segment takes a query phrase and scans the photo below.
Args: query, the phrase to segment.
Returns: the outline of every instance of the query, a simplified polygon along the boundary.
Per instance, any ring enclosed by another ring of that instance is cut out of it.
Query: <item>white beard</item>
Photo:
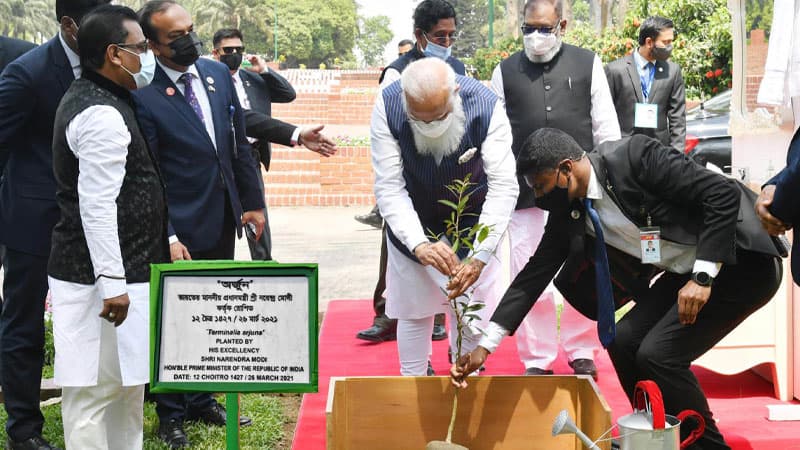
[[[411,127],[417,151],[420,155],[431,155],[436,161],[438,166],[444,157],[452,154],[458,149],[464,134],[466,118],[461,98],[458,94],[455,94],[453,109],[450,114],[453,114],[453,120],[448,130],[439,137],[435,138],[431,138],[418,133],[414,127]]]
[[[557,53],[561,50],[562,44],[562,38],[559,34],[556,45],[546,53],[542,55],[535,55],[532,51],[525,47],[525,53],[527,58],[533,63],[546,63],[551,61]]]

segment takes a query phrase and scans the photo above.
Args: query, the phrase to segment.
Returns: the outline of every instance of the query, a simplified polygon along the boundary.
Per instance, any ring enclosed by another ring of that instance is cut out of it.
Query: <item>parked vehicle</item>
[[[686,140],[685,153],[704,166],[708,162],[717,166],[727,174],[731,174],[732,140],[728,132],[730,116],[731,90],[727,90],[703,102],[699,105],[690,109],[686,113]]]

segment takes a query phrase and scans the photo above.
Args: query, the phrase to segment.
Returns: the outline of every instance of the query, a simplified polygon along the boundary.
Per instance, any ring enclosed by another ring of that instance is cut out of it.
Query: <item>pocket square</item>
[[[464,152],[459,158],[458,161],[459,164],[462,164],[470,160],[474,157],[477,152],[477,148],[476,147],[472,147]]]

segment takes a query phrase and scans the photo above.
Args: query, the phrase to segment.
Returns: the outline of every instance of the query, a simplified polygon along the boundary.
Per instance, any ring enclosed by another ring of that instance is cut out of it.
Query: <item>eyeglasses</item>
[[[523,35],[527,35],[532,33],[537,32],[541,34],[551,34],[556,32],[560,29],[561,21],[560,19],[557,24],[553,26],[544,26],[524,25],[520,27]]]
[[[423,34],[429,42],[433,42],[439,45],[444,46],[448,46],[447,43],[451,44],[458,39],[458,35],[455,33],[439,35],[430,36],[426,33]]]
[[[126,49],[134,49],[138,54],[144,53],[148,50],[149,42],[146,38],[144,41],[137,43],[129,44],[125,43],[121,43],[113,44],[118,47]]]
[[[234,53],[243,54],[245,50],[245,46],[227,46],[225,47],[221,47],[220,50],[225,54],[232,54]]]

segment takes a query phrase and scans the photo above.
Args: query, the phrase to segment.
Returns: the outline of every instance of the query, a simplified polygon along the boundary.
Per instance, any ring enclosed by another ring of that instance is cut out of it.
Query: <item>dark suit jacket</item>
[[[176,86],[158,65],[152,85],[134,92],[139,120],[142,130],[158,160],[166,185],[170,221],[169,235],[175,234],[190,252],[208,250],[214,246],[223,232],[224,208],[232,208],[238,232],[241,237],[241,216],[243,212],[264,208],[264,200],[258,185],[262,180],[244,131],[244,117],[227,67],[215,61],[202,58],[195,63],[210,102],[216,138],[216,150],[205,127]]]
[[[644,102],[640,78],[632,53],[610,63],[605,68],[611,93],[616,109],[622,137],[634,134],[643,134],[658,139],[663,144],[684,152],[686,128],[685,119],[685,89],[680,66],[671,61],[656,61],[655,74],[648,98],[648,103],[658,105],[658,129],[634,128],[634,116],[635,104]]]
[[[264,164],[265,170],[269,170],[271,155],[270,141],[287,146],[291,145],[291,137],[296,127],[292,125],[271,118],[271,103],[288,103],[294,101],[297,93],[287,80],[272,70],[268,70],[266,73],[258,74],[244,70],[239,70],[238,75],[242,82],[252,111],[246,115],[247,136],[260,140],[254,146],[259,153],[259,159]]]
[[[800,222],[800,199],[798,195],[800,191],[800,128],[792,138],[787,155],[787,166],[765,184],[775,185],[775,192],[772,204],[769,209],[773,215],[785,223],[795,225],[795,236],[792,248],[793,257],[791,261],[793,277],[796,283],[800,284],[800,247],[800,239],[796,227]]]
[[[35,44],[22,40],[1,36],[0,37],[0,73],[9,64],[23,54],[37,46]]]
[[[777,256],[778,252],[772,240],[761,227],[753,207],[753,197],[748,189],[734,181],[694,163],[679,152],[665,147],[655,140],[638,134],[615,142],[606,142],[587,155],[606,194],[630,220],[639,226],[645,226],[648,214],[654,226],[660,226],[663,240],[696,246],[696,259],[735,264],[737,248]],[[581,202],[576,200],[562,215],[550,214],[541,243],[530,260],[511,284],[491,319],[508,330],[515,330],[541,293],[563,265],[555,284],[569,302],[587,317],[595,317],[594,278],[583,277],[593,257],[593,245],[587,245],[585,212]],[[615,288],[635,295],[637,288],[645,287],[657,270],[609,246],[609,261]],[[642,286],[625,284],[630,281],[642,283]],[[618,305],[624,302],[624,297],[617,297]]]
[[[58,36],[44,44],[26,53],[7,66],[0,78],[0,168],[3,172],[3,181],[0,187],[0,242],[15,250],[41,256],[49,255],[51,233],[59,217],[59,211],[55,199],[56,189],[52,165],[52,152],[53,128],[55,113],[60,100],[74,79],[72,69]]]

